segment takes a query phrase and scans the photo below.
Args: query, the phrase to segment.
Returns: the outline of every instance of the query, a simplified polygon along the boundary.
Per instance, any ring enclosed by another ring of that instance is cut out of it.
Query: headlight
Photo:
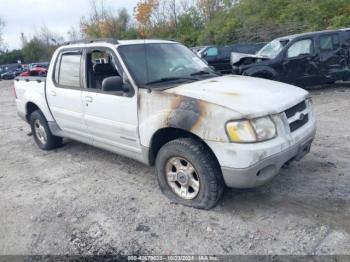
[[[243,143],[248,143],[265,141],[274,138],[276,135],[276,128],[274,123],[270,117],[264,117],[251,120],[243,120],[228,122],[226,126],[227,133],[229,137],[232,142]]]

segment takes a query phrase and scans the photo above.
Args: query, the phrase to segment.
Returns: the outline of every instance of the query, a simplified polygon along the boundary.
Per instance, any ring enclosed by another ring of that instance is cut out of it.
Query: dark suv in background
[[[230,58],[231,52],[235,52],[249,54],[254,54],[260,50],[266,43],[249,43],[245,44],[240,44],[220,46],[205,46],[196,53],[205,60],[207,61],[207,63],[217,71],[223,74],[228,74],[232,73],[232,68],[230,62]]]
[[[232,70],[234,74],[244,75],[264,78],[284,82],[303,87],[335,82],[339,80],[346,81],[350,80],[350,58],[349,54],[350,50],[350,29],[343,29],[339,30],[331,30],[305,33],[281,37],[272,41],[265,46],[255,55],[248,55],[233,53],[231,55]]]

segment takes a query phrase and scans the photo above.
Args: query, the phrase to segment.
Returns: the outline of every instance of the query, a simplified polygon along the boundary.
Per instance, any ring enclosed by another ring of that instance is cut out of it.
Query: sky
[[[79,29],[79,23],[81,16],[88,16],[90,9],[90,0],[0,0],[0,16],[6,23],[2,36],[6,45],[9,50],[21,48],[20,36],[22,31],[28,39],[35,34],[35,32],[39,30],[41,26],[45,25],[52,31],[66,38],[67,40],[67,33],[71,28],[73,26]],[[115,11],[121,8],[125,7],[132,16],[134,6],[135,6],[138,0],[104,0],[105,6],[110,8]]]

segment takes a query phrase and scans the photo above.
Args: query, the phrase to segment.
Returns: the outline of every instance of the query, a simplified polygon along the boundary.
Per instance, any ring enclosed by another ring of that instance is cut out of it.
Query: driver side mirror
[[[202,53],[202,57],[204,58],[208,56],[206,55],[208,55],[206,51]]]
[[[119,76],[112,76],[104,79],[102,83],[102,90],[107,92],[116,91],[128,92],[130,90],[124,86],[124,84],[123,79]]]

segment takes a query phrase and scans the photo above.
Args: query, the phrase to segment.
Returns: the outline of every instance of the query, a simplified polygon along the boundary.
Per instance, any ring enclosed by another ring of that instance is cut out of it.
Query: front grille
[[[305,125],[309,120],[309,112],[307,109],[306,101],[304,101],[290,108],[285,111],[285,114],[287,118],[290,129],[290,132],[293,132],[298,129]]]
[[[307,123],[309,119],[308,120],[308,115],[306,115],[302,120],[298,120],[293,122],[289,124],[290,128],[290,131],[293,132],[301,127]]]
[[[287,118],[289,118],[293,116],[298,112],[300,112],[306,109],[307,108],[306,103],[305,101],[302,102],[290,108],[285,111]]]

